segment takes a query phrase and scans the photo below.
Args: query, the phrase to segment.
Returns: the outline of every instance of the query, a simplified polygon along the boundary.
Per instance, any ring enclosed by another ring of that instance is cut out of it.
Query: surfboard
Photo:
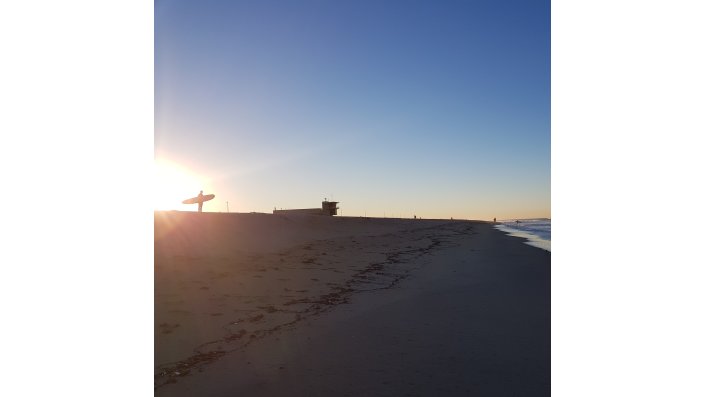
[[[210,200],[214,198],[216,196],[213,194],[207,194],[209,195],[204,195],[199,198],[198,196],[196,197],[190,198],[182,201],[183,204],[196,204],[200,202],[205,202]]]

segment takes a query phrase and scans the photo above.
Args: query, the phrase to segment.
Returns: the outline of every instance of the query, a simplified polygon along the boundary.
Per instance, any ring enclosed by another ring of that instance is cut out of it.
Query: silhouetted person
[[[493,220],[494,223],[496,223],[496,216]]]
[[[203,200],[203,196],[202,189],[199,193],[198,198],[199,199],[198,206],[198,212],[202,212],[203,203],[202,198]]]

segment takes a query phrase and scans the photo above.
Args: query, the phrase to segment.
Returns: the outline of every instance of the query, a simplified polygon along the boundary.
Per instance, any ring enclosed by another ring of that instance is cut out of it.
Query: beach
[[[526,245],[522,239],[505,235],[486,222],[476,221],[178,212],[155,212],[155,394],[162,396],[210,395],[304,396],[351,395],[508,395],[541,396],[550,394],[550,252]]]

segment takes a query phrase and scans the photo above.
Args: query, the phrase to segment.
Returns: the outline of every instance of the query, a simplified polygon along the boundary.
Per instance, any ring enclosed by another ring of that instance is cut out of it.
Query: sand
[[[350,218],[339,217],[155,212],[155,394],[166,396],[208,395],[217,396],[246,395],[278,396],[303,395],[548,395],[550,391],[550,253],[524,244],[521,239],[507,236],[486,223],[464,221]]]

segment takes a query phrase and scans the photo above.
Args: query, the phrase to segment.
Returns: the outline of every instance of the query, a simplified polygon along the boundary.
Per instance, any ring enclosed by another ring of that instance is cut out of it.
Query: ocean
[[[536,219],[515,219],[498,221],[496,228],[510,235],[527,239],[525,243],[551,252],[551,220],[546,218],[538,218]]]

